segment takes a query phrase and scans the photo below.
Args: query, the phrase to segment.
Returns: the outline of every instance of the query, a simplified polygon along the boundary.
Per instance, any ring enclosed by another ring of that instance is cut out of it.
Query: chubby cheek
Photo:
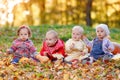
[[[50,46],[53,44],[49,41],[46,41],[46,43],[49,47]]]
[[[19,36],[20,39],[22,39],[22,36]]]
[[[49,41],[46,41],[47,46],[49,43]]]
[[[96,33],[97,37],[99,34],[100,33]]]
[[[77,37],[74,35],[72,35],[73,40],[75,38]]]
[[[79,35],[78,38],[79,40],[81,37],[81,35]]]

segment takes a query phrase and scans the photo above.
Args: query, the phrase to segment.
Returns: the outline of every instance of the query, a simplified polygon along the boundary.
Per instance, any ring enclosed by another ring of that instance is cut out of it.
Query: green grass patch
[[[41,25],[39,26],[30,26],[30,27],[32,31],[32,35],[31,39],[34,43],[38,51],[40,51],[41,45],[42,47],[42,42],[45,38],[45,33],[49,30],[53,29],[57,31],[59,34],[59,38],[60,38],[65,41],[69,39],[71,36],[71,30],[74,25]],[[12,42],[16,37],[17,39],[16,32],[18,28],[19,27],[0,27],[0,50],[4,52],[6,51],[6,49],[10,47],[12,43]],[[114,41],[120,43],[120,34],[119,36],[120,29],[113,28],[109,30],[111,31],[111,34],[110,35],[112,39],[112,41]],[[86,34],[87,37],[91,40],[96,36],[95,31],[96,30],[90,27],[84,26],[83,27],[85,31],[84,34]]]

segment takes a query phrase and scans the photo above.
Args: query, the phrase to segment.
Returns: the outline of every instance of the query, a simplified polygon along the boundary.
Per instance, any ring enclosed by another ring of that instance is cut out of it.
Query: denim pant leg
[[[10,62],[13,63],[18,63],[20,59],[19,57],[14,57],[12,61]]]

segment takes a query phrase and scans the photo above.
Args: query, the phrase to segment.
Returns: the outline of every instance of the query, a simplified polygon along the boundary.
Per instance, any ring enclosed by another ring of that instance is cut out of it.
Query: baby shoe
[[[108,63],[113,56],[114,55],[105,55],[103,58],[103,62],[106,63]]]
[[[90,64],[90,58],[88,57],[81,60],[82,65],[83,64]]]
[[[17,64],[19,62],[19,58],[12,58],[14,59],[10,62],[13,64]]]
[[[67,63],[68,64],[72,64],[72,62],[70,61],[68,61],[63,58],[63,62]]]

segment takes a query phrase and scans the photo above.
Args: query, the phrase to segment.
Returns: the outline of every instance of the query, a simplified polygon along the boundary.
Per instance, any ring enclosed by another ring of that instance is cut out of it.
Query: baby
[[[38,57],[38,56],[40,55],[37,55],[36,49],[33,44],[33,42],[29,39],[31,36],[31,31],[29,27],[24,25],[20,27],[19,28],[17,32],[17,36],[19,37],[15,40],[14,40],[12,45],[8,50],[7,48],[7,53],[11,54],[12,52],[14,56],[11,62],[12,63],[14,64],[19,62],[19,60],[23,57],[36,59],[36,56],[37,57],[39,58],[37,58],[38,59],[41,60],[40,57]]]
[[[87,56],[88,50],[85,43],[82,41],[83,32],[84,32],[83,28],[80,26],[74,26],[72,30],[72,38],[67,41],[66,40],[65,49],[68,56],[64,59],[65,61],[70,62],[76,59],[78,60],[82,60],[81,59],[85,58],[86,54]]]
[[[86,38],[83,39],[84,41],[87,45],[87,46],[91,48],[90,55],[88,58],[83,59],[82,63],[83,62],[84,63],[88,62],[86,63],[91,63],[97,60],[102,58],[103,62],[105,62],[111,59],[113,56],[111,53],[114,49],[114,46],[107,37],[110,33],[110,32],[107,25],[105,24],[98,24],[100,25],[96,26],[96,38],[91,41],[90,41]]]
[[[41,48],[40,55],[45,56],[46,56],[52,61],[57,61],[55,60],[60,59],[66,56],[65,54],[64,43],[63,41],[58,38],[58,33],[57,32],[53,30],[49,30],[46,34],[46,37],[44,42],[43,43],[42,50]]]

